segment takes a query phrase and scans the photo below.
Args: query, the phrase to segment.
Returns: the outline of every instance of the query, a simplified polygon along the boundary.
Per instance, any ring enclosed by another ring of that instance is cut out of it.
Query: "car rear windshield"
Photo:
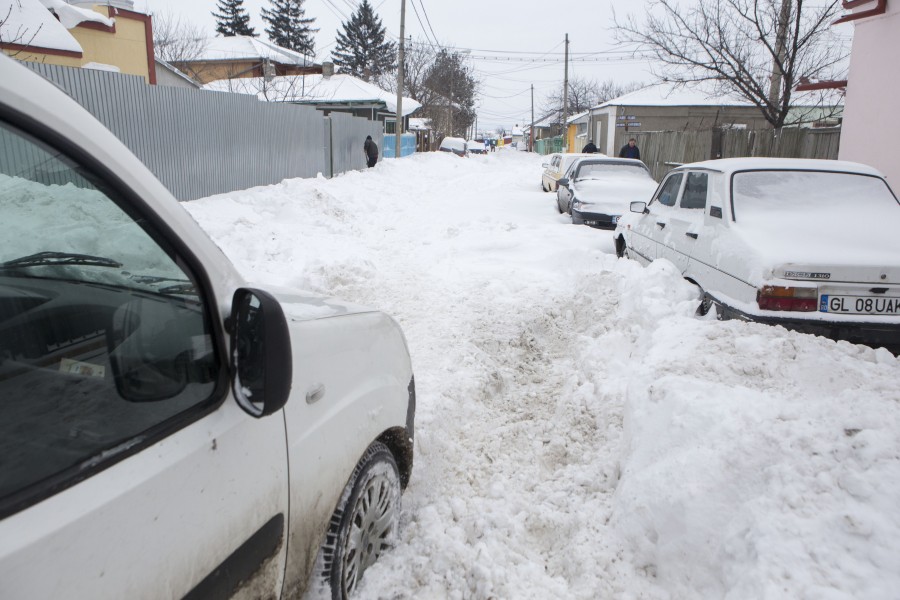
[[[761,170],[735,173],[732,180],[732,204],[734,219],[743,223],[756,222],[771,222],[773,218],[808,221],[812,217],[847,219],[870,218],[886,212],[894,219],[900,204],[884,180],[873,176],[849,173],[816,171]]]
[[[584,163],[577,166],[576,171],[575,179],[598,179],[607,177],[611,175],[630,175],[644,177],[649,177],[649,173],[647,169],[639,165],[623,163]]]

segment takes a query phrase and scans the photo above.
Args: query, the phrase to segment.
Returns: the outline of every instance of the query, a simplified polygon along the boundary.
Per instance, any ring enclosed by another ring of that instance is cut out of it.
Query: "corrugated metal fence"
[[[416,134],[410,133],[401,134],[401,157],[409,156],[416,153],[417,149],[417,138]],[[383,157],[388,158],[394,158],[396,147],[396,134],[385,134],[383,140]]]
[[[23,63],[59,86],[96,117],[136,155],[179,200],[186,200],[279,182],[286,178],[313,177],[320,173],[330,176],[346,171],[365,167],[362,146],[366,136],[382,136],[381,123],[334,112],[328,119],[313,107],[261,102],[252,96],[161,86],[146,85],[143,78],[115,73],[34,63]]]
[[[713,130],[641,132],[633,133],[643,161],[649,167],[654,178],[660,180],[674,165],[711,159],[753,156],[768,157],[837,159],[840,139],[840,129],[785,128],[779,131],[771,129],[756,130],[721,129]]]

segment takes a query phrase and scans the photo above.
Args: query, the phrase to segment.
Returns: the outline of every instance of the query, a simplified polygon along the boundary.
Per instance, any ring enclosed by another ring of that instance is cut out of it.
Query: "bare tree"
[[[568,114],[573,115],[588,110],[592,107],[622,95],[640,88],[643,84],[632,82],[623,84],[610,80],[600,82],[593,80],[575,77],[569,80],[568,99]],[[563,90],[559,89],[545,97],[541,107],[544,114],[559,114],[559,120],[561,121],[563,109]]]
[[[636,52],[651,56],[662,66],[657,74],[660,81],[678,84],[711,84],[716,92],[744,98],[759,108],[766,120],[776,128],[782,127],[788,118],[795,87],[802,79],[831,79],[847,57],[847,49],[829,27],[841,9],[839,0],[704,0],[688,7],[680,6],[677,0],[649,0],[646,21],[640,25],[632,15],[620,22],[614,15],[616,35],[620,42],[636,45]],[[813,101],[824,106],[825,94]]]
[[[201,57],[207,48],[207,40],[206,36],[201,28],[189,22],[183,21],[179,18],[166,12],[161,12],[154,15],[153,39],[156,57],[179,67],[186,61],[192,61]]]

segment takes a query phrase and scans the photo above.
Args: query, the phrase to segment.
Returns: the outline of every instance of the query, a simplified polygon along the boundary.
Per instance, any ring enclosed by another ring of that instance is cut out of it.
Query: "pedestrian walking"
[[[636,159],[640,160],[640,151],[636,144],[635,138],[630,138],[627,144],[623,146],[620,150],[619,155],[620,158],[625,158]]]
[[[597,147],[596,146],[591,139],[584,147],[583,146],[582,153],[597,153],[598,151]]]
[[[374,167],[378,160],[378,148],[376,144],[370,135],[366,137],[364,145],[364,151],[368,168]]]

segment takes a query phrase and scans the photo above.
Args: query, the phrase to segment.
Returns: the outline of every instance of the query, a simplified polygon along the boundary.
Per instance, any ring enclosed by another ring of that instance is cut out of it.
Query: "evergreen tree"
[[[216,20],[216,32],[226,37],[239,35],[256,36],[254,29],[249,25],[250,19],[243,5],[243,0],[218,0],[217,8],[218,12],[213,12],[212,14]]]
[[[316,18],[305,18],[304,0],[270,0],[271,9],[263,8],[261,12],[262,19],[269,25],[265,30],[272,42],[281,47],[293,50],[308,55],[314,54],[314,43],[313,34],[319,30],[310,27]]]
[[[344,32],[338,32],[333,59],[342,72],[370,81],[385,73],[393,71],[396,67],[396,52],[394,43],[385,39],[386,32],[380,18],[376,16],[368,0],[363,0],[349,22],[342,23]]]

